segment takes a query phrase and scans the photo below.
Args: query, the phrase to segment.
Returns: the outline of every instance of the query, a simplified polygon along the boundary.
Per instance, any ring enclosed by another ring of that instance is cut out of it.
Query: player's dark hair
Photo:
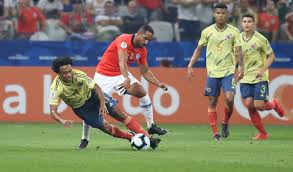
[[[255,21],[254,16],[255,15],[249,14],[244,14],[242,17],[242,21],[244,17],[252,18],[253,22]]]
[[[141,32],[146,33],[147,31],[153,34],[154,34],[153,28],[149,25],[142,25],[139,29],[138,31]]]
[[[51,67],[51,68],[55,73],[59,73],[60,71],[60,67],[66,65],[70,65],[68,64],[72,65],[73,62],[71,58],[69,57],[59,57],[54,60],[53,61]]]
[[[218,8],[220,9],[224,9],[227,10],[227,6],[226,5],[222,3],[219,3],[214,6],[214,10]]]

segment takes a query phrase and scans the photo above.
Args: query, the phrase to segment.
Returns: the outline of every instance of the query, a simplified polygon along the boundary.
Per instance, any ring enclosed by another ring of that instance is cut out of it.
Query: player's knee
[[[260,104],[256,104],[254,105],[257,110],[262,111],[264,110],[264,106]]]
[[[209,101],[209,108],[216,108],[217,104],[217,100],[212,99],[212,100]]]
[[[142,90],[140,91],[136,94],[137,99],[138,98],[142,98],[146,96],[146,91]]]
[[[248,109],[254,109],[255,108],[253,102],[249,101],[247,101],[246,100],[245,105]]]
[[[150,95],[146,95],[142,97],[139,99],[140,106],[141,105],[147,105],[151,104],[151,100],[149,96]]]

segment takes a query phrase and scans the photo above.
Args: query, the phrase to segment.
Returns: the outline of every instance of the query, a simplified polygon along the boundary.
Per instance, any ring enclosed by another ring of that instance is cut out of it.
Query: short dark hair
[[[70,65],[68,64],[72,65],[73,61],[70,57],[59,57],[55,59],[54,59],[52,63],[51,68],[55,73],[59,73],[60,71],[60,67],[66,65]]]
[[[244,14],[242,17],[242,21],[244,17],[252,18],[253,22],[255,21],[254,16],[255,15],[249,14]]]
[[[214,9],[220,8],[218,9],[223,9],[227,10],[227,5],[226,5],[222,3],[217,3],[214,7]]]
[[[146,33],[147,31],[153,34],[154,34],[153,28],[149,25],[142,25],[139,29],[138,31]]]

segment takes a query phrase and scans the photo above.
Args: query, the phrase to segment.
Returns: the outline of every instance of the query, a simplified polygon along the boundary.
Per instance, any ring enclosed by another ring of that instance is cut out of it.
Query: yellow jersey
[[[82,106],[91,96],[91,92],[95,85],[95,81],[91,78],[87,76],[87,74],[79,70],[73,69],[72,68],[73,76],[72,82],[68,83],[64,82],[59,75],[57,75],[51,85],[50,92],[49,104],[52,105],[58,105],[61,99],[69,106],[73,108],[77,108]]]
[[[235,66],[234,53],[234,49],[237,45],[237,41],[239,38],[240,31],[237,28],[231,25],[227,24],[223,30],[219,30],[216,26],[216,24],[213,24],[202,31],[200,40],[197,45],[206,46],[206,64],[207,72],[209,77],[218,78],[224,77],[234,73]]]
[[[244,65],[245,69],[243,79],[242,77],[241,83],[247,83],[252,84],[257,83],[263,81],[268,81],[269,75],[268,69],[267,71],[266,71],[261,79],[256,79],[257,72],[263,67],[266,62],[267,58],[267,55],[271,54],[273,51],[270,45],[268,40],[262,35],[259,33],[255,31],[251,37],[250,39],[246,40],[244,38],[244,33],[243,31],[240,35],[239,42],[242,47],[244,61]]]

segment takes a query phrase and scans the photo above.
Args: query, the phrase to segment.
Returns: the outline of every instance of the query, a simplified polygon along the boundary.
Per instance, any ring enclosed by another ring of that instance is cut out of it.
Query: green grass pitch
[[[238,126],[234,125],[230,127],[230,137],[217,144],[211,137],[210,128],[206,125],[161,125],[170,131],[167,135],[161,137],[162,141],[157,150],[149,150],[144,152],[132,150],[128,141],[120,139],[113,138],[93,129],[91,132],[91,138],[89,146],[86,150],[77,150],[75,146],[79,143],[82,125],[78,124],[69,129],[57,124],[24,124],[0,123],[0,172],[7,172],[91,172],[95,171],[110,172],[174,172],[184,172],[188,171],[193,172],[197,171],[224,172],[267,172],[271,171],[282,172],[293,172],[293,126],[266,126],[270,136],[269,140],[263,141],[252,141],[251,138],[257,131],[251,126]]]

